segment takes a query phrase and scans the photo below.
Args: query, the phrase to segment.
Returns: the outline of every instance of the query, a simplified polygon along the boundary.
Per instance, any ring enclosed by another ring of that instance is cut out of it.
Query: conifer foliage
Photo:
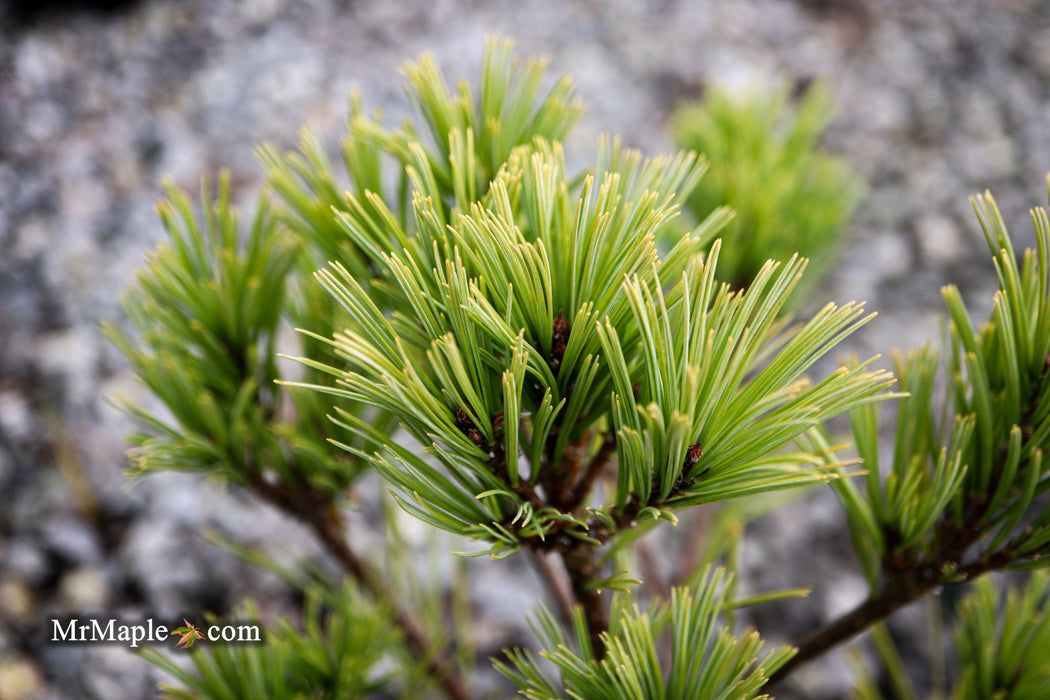
[[[343,513],[345,495],[363,473],[378,472],[404,511],[433,527],[467,539],[470,552],[502,559],[523,551],[564,568],[571,607],[562,617],[541,606],[532,619],[550,668],[526,650],[513,650],[495,666],[529,698],[758,698],[798,662],[791,646],[763,653],[757,633],[734,633],[719,618],[731,601],[730,573],[710,568],[640,613],[630,572],[611,570],[611,552],[685,508],[830,481],[842,497],[873,598],[840,631],[801,645],[803,661],[871,625],[932,586],[1007,566],[1041,566],[1050,554],[1047,513],[1030,517],[1048,482],[1042,457],[1049,430],[1046,214],[1037,215],[1040,248],[1019,267],[990,197],[977,203],[1003,284],[992,323],[975,332],[955,292],[946,292],[953,331],[948,356],[954,417],[940,418],[932,403],[935,354],[927,349],[898,363],[906,398],[892,473],[880,478],[876,403],[888,399],[893,377],[864,361],[812,378],[815,364],[872,317],[858,303],[828,304],[802,323],[789,322],[785,308],[807,265],[798,255],[761,266],[741,290],[718,282],[719,257],[742,241],[717,239],[732,213],[718,208],[686,234],[673,221],[705,173],[705,157],[691,152],[648,158],[608,137],[600,139],[593,168],[568,173],[562,143],[582,109],[567,77],[548,85],[544,61],[517,59],[509,40],[489,41],[476,90],[463,81],[452,91],[429,56],[405,68],[406,88],[417,118],[392,130],[355,95],[336,167],[318,136],[304,130],[297,153],[264,146],[257,153],[268,183],[249,228],[238,227],[225,178],[213,197],[205,184],[200,213],[174,188],[160,209],[172,242],[155,253],[126,302],[135,333],[108,332],[169,413],[162,418],[124,401],[147,430],[132,439],[135,474],[174,468],[203,473],[245,488],[305,523],[346,573],[347,584],[313,585],[301,638],[288,623],[265,646],[234,650],[195,648],[193,670],[149,654],[184,685],[179,697],[245,697],[278,689],[313,697],[343,697],[374,692],[417,698],[423,687],[450,698],[471,698],[469,637],[445,632],[442,608],[420,588],[395,584],[388,562],[361,556]],[[849,460],[837,459],[821,426],[837,414],[851,414],[867,476],[859,489]],[[288,326],[296,326],[298,348],[277,359],[277,340]]]

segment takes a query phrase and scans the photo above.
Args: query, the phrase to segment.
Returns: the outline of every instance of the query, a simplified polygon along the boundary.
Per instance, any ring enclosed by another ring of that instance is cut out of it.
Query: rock
[[[37,429],[25,398],[19,393],[12,391],[2,391],[0,395],[0,430],[8,439],[20,441],[29,439]]]
[[[49,571],[46,557],[41,550],[39,542],[35,542],[24,536],[7,540],[4,544],[3,570],[8,576],[26,581],[32,584],[40,583]]]
[[[90,567],[80,567],[70,571],[63,576],[59,585],[59,600],[61,605],[72,614],[104,614],[109,606],[110,596],[109,584],[103,571]]]
[[[921,253],[926,261],[943,263],[955,261],[967,253],[957,224],[947,216],[932,213],[921,218],[916,225],[916,235]]]
[[[3,612],[4,619],[14,621],[21,625],[27,625],[37,621],[33,619],[37,612],[33,592],[29,585],[23,580],[11,577],[0,583],[0,608]]]
[[[106,698],[145,698],[155,694],[155,684],[149,671],[151,667],[146,660],[139,656],[132,650],[119,646],[98,646],[88,649],[86,669],[84,673],[83,686],[89,697]]]
[[[104,554],[96,533],[83,520],[69,516],[56,515],[42,524],[42,539],[47,549],[64,562],[75,564],[87,564],[99,562]]]
[[[494,30],[516,35],[523,53],[551,55],[551,75],[573,74],[589,110],[568,145],[569,163],[581,167],[591,159],[597,134],[610,129],[650,152],[670,147],[665,128],[670,107],[712,82],[739,84],[826,79],[838,111],[827,141],[869,179],[870,191],[854,218],[851,238],[828,295],[840,300],[865,299],[881,316],[854,337],[850,348],[867,355],[935,336],[941,284],[965,283],[979,318],[994,275],[965,197],[992,186],[1010,222],[1026,228],[1026,208],[1044,202],[1050,67],[1050,27],[1045,3],[741,2],[704,5],[673,0],[644,7],[632,2],[487,4],[460,0],[334,3],[275,0],[152,0],[102,16],[86,13],[40,15],[34,23],[0,26],[0,482],[13,507],[0,510],[4,577],[31,588],[40,609],[85,604],[157,614],[212,600],[220,608],[234,589],[273,600],[292,599],[273,577],[254,575],[197,536],[203,527],[277,547],[284,563],[322,558],[308,534],[249,499],[238,500],[200,479],[150,477],[128,494],[120,483],[120,446],[103,447],[130,428],[126,418],[100,406],[101,396],[127,382],[127,365],[96,335],[99,320],[121,320],[117,299],[147,251],[165,236],[152,210],[164,175],[193,193],[202,174],[231,166],[237,201],[249,200],[262,180],[251,151],[263,139],[289,148],[301,123],[311,124],[332,145],[341,133],[348,88],[360,89],[367,108],[382,107],[391,126],[409,112],[396,73],[399,64],[431,48],[452,79],[475,77],[483,36]],[[761,620],[763,630],[787,640],[857,593],[846,544],[821,538],[835,527],[836,510],[802,509],[779,526],[757,528],[744,577],[755,588],[785,578],[804,586],[818,572],[826,581],[807,603]],[[148,695],[148,665],[45,647],[33,658],[7,657],[0,667],[0,686],[69,696],[136,697]],[[503,563],[475,567],[486,645],[495,649],[510,639],[532,643],[520,624],[537,591]],[[56,465],[56,435],[88,476],[110,526],[88,525]],[[841,698],[850,681],[840,656],[821,672],[801,674],[798,688],[777,697]],[[427,541],[425,527],[405,528],[414,545]],[[17,608],[21,588],[0,593]],[[813,563],[812,553],[825,548],[830,558]],[[380,489],[373,484],[361,491],[368,500]]]
[[[30,660],[20,656],[0,657],[0,688],[3,688],[5,700],[30,700],[46,689],[45,681],[36,665]]]

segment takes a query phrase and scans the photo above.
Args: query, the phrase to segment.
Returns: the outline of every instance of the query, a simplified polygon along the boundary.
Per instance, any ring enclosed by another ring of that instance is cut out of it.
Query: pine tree
[[[473,660],[466,632],[447,634],[443,603],[393,575],[406,551],[389,516],[386,559],[364,557],[344,517],[345,495],[364,474],[378,472],[405,513],[469,542],[469,553],[499,559],[527,553],[536,564],[563,566],[572,589],[530,617],[550,667],[528,650],[512,649],[494,665],[529,698],[763,698],[798,665],[849,639],[938,587],[1006,568],[1040,568],[1050,561],[1050,510],[1042,497],[1050,480],[1042,455],[1050,436],[1050,331],[1047,211],[1035,210],[1038,247],[1019,264],[990,194],[974,201],[1001,279],[992,320],[975,329],[955,289],[946,289],[950,334],[943,354],[928,347],[896,359],[901,394],[889,393],[894,378],[867,359],[812,379],[814,364],[872,317],[859,303],[827,304],[805,322],[789,322],[787,301],[803,281],[807,261],[794,254],[753,269],[738,289],[719,281],[719,257],[745,260],[756,253],[738,228],[719,240],[732,213],[717,207],[686,232],[676,218],[709,165],[694,151],[649,159],[604,136],[593,168],[568,173],[561,144],[582,111],[567,77],[545,90],[545,62],[516,58],[510,40],[492,39],[475,89],[461,82],[453,92],[429,56],[405,68],[416,120],[390,130],[354,96],[337,168],[317,136],[305,130],[297,153],[264,146],[257,153],[268,182],[249,227],[239,227],[226,178],[203,186],[199,213],[186,195],[171,187],[159,211],[172,240],[154,253],[125,302],[137,336],[108,331],[140,377],[168,408],[165,418],[122,402],[146,429],[131,440],[135,476],[169,468],[202,473],[248,490],[305,524],[345,571],[345,582],[294,580],[310,590],[301,628],[283,622],[261,646],[195,648],[189,670],[154,650],[146,655],[180,681],[175,697],[351,697],[371,694],[470,698]],[[730,572],[704,565],[688,584],[640,609],[634,573],[618,567],[641,535],[689,508],[824,483],[839,493],[871,594],[859,607],[792,646],[767,650],[756,632],[735,633],[723,618],[734,607],[792,596],[791,590],[736,600]],[[959,633],[960,674],[951,697],[1042,697],[1047,687],[1046,578],[1006,601],[1009,622],[998,622],[999,599],[985,578],[968,603]],[[900,398],[893,458],[880,470],[879,403]],[[823,425],[838,415],[850,415],[859,461],[832,444]],[[300,328],[294,359],[276,354],[283,326]],[[877,685],[862,674],[857,697],[877,697]],[[856,190],[847,189],[826,208],[848,208]],[[457,599],[456,616],[469,617],[469,600]]]

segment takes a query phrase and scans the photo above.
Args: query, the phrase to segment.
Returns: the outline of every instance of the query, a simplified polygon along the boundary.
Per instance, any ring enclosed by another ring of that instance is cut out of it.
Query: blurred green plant
[[[811,85],[794,101],[786,84],[739,95],[725,87],[711,86],[701,101],[680,105],[673,114],[673,136],[677,146],[703,153],[708,163],[708,172],[686,201],[688,209],[700,220],[721,206],[731,207],[735,217],[725,226],[718,278],[737,288],[747,288],[768,259],[784,261],[797,254],[810,260],[808,272],[795,295],[795,302],[804,301],[827,276],[845,240],[847,222],[864,189],[860,180],[844,160],[819,147],[819,141],[834,112],[825,87],[818,82]]]
[[[954,638],[954,656],[959,672],[949,690],[935,692],[930,700],[1041,700],[1050,694],[1050,575],[1040,570],[1023,586],[1016,586],[1003,595],[990,576],[981,579],[957,606],[958,622]],[[900,700],[919,700],[920,696],[906,679],[903,665],[890,637],[884,632],[878,648],[887,668],[894,669],[894,696]],[[861,677],[851,695],[857,700],[881,700],[885,697],[874,677],[861,667]],[[940,679],[940,684],[947,687],[949,679]]]
[[[172,676],[181,686],[161,686],[164,697],[191,700],[202,698],[361,698],[380,693],[409,698],[426,688],[418,683],[421,675],[419,660],[400,659],[394,664],[394,657],[404,653],[404,646],[398,644],[397,630],[389,625],[387,611],[368,602],[349,584],[340,590],[332,591],[315,587],[308,593],[301,626],[287,619],[270,626],[262,642],[229,644],[203,642],[189,654],[192,664],[188,668],[155,649],[144,650],[143,656]],[[250,602],[234,613],[236,620],[259,625],[258,611]]]

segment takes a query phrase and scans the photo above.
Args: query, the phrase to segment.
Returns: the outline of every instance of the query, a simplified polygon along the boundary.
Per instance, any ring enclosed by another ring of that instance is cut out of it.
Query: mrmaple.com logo
[[[172,629],[165,625],[157,625],[152,618],[137,624],[126,624],[114,619],[109,620],[73,618],[66,620],[51,619],[51,643],[85,644],[90,643],[104,643],[125,644],[134,649],[141,644],[159,644],[174,638],[178,639],[176,648],[190,648],[198,639],[214,643],[246,643],[261,642],[261,630],[259,625],[250,624],[238,625],[212,625],[201,628],[183,618],[183,625]]]

